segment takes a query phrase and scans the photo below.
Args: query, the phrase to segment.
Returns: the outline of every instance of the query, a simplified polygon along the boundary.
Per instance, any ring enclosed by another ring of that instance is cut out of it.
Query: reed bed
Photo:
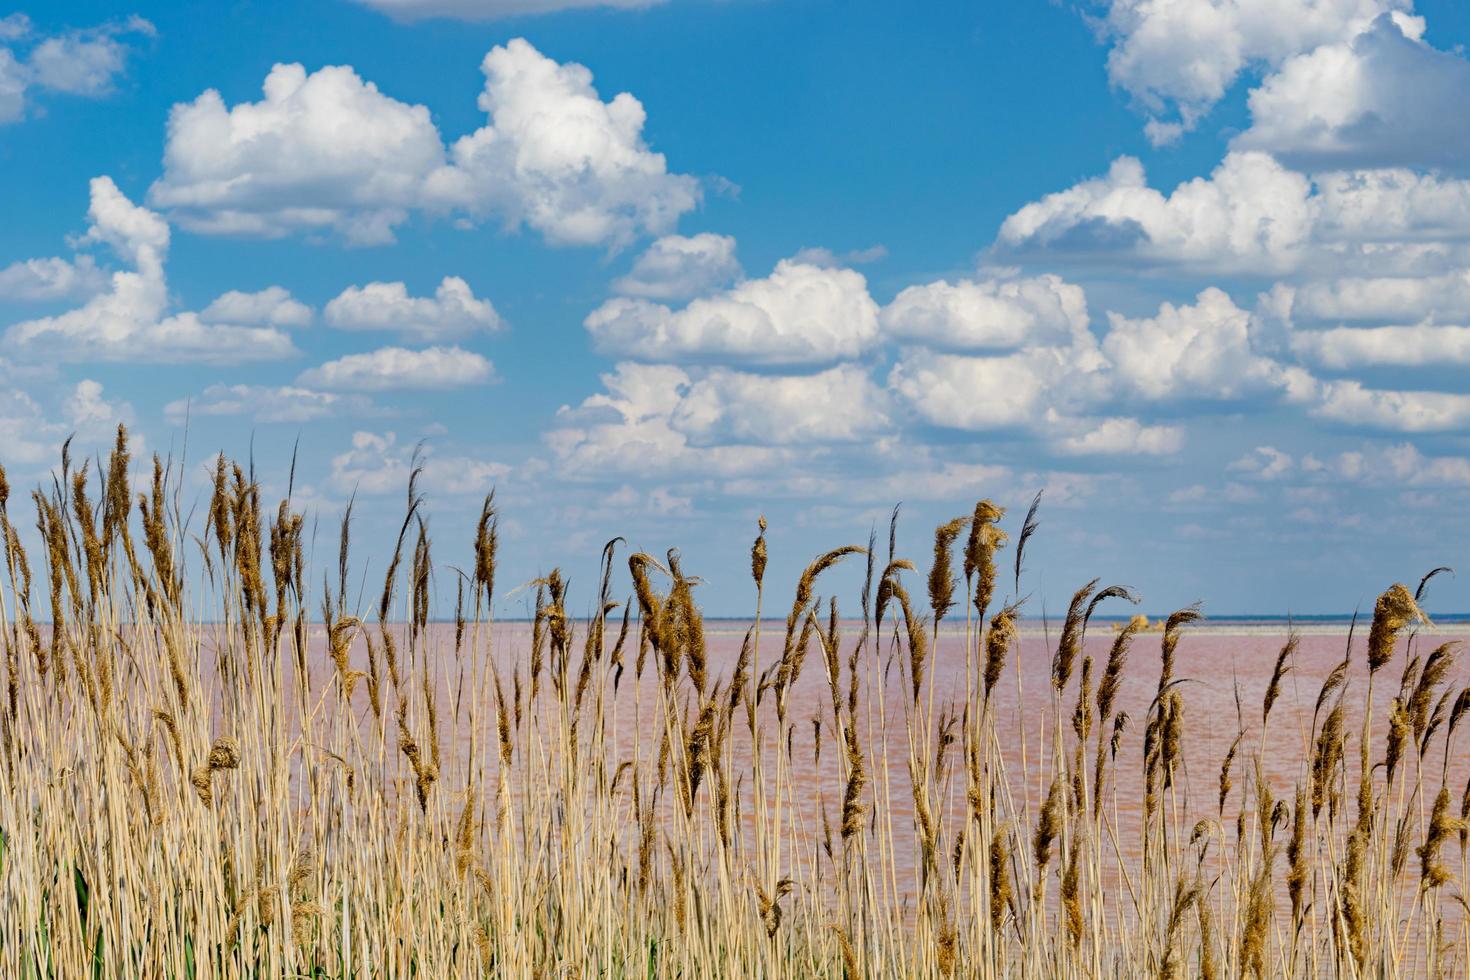
[[[1282,646],[1261,701],[1203,722],[1235,733],[1223,758],[1191,757],[1189,678],[1176,675],[1176,656],[1200,610],[1180,609],[1154,634],[1137,619],[1109,630],[1093,614],[1131,611],[1129,589],[1086,582],[1046,641],[1051,666],[1042,711],[1017,713],[1023,548],[1037,528],[1035,504],[1008,541],[1003,510],[988,499],[938,529],[926,572],[875,537],[816,556],[789,595],[766,595],[766,523],[757,528],[748,568],[754,619],[733,663],[713,661],[696,595],[700,582],[676,550],[655,557],[608,542],[595,591],[577,599],[555,569],[537,581],[530,627],[495,624],[498,509],[488,496],[473,532],[472,568],[436,567],[415,478],[381,589],[359,598],[348,508],[330,567],[308,567],[305,520],[286,500],[269,510],[251,473],[219,457],[209,504],[187,517],[178,503],[178,475],[156,457],[140,494],[123,429],[109,458],[92,469],[64,457],[57,479],[21,505],[0,475],[5,683],[0,713],[0,975],[7,977],[1308,977],[1464,976],[1470,956],[1464,893],[1470,790],[1454,757],[1470,691],[1456,686],[1455,645],[1430,643],[1420,603],[1431,580],[1387,588],[1336,668],[1314,679],[1296,674],[1296,637]],[[837,563],[865,563],[865,584],[845,620],[835,598],[818,592]],[[1283,726],[1277,706],[1288,682],[1317,692],[1307,723]],[[430,623],[436,588],[449,584],[458,611],[453,625]],[[33,511],[39,545],[26,552],[15,527]]]

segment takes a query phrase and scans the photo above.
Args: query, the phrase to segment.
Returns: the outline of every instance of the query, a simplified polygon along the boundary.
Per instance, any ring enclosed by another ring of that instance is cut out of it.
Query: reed
[[[1202,612],[1191,605],[1164,622],[1156,678],[1129,671],[1147,621],[1087,629],[1101,602],[1135,595],[1092,578],[1076,591],[1040,673],[1021,670],[1040,638],[1022,622],[1022,548],[1037,532],[1038,496],[1011,538],[993,501],[936,528],[925,611],[910,596],[916,564],[871,540],[822,553],[800,575],[774,642],[758,617],[769,582],[765,518],[749,552],[756,621],[725,657],[699,606],[702,580],[674,549],[661,559],[608,542],[594,591],[580,597],[557,569],[529,583],[535,614],[527,626],[495,622],[500,508],[488,494],[464,545],[473,561],[450,578],[414,472],[380,592],[354,602],[351,505],[313,596],[309,515],[265,503],[251,469],[216,458],[207,507],[180,506],[180,466],[156,457],[140,481],[123,430],[105,464],[73,466],[67,447],[55,482],[34,492],[34,556],[12,522],[19,507],[0,469],[0,627],[8,679],[0,717],[0,977],[1179,977],[1458,976],[1470,968],[1465,888],[1470,791],[1453,745],[1470,705],[1452,642],[1421,652],[1424,587],[1389,586],[1377,600],[1367,636],[1321,678],[1303,676],[1297,633],[1260,666],[1260,708],[1240,704],[1224,725],[1195,708],[1179,654]],[[816,589],[830,567],[861,554],[868,563],[856,625]],[[1405,668],[1376,725],[1367,706],[1378,674],[1400,654]],[[436,586],[449,582],[454,624],[432,623]],[[1213,757],[1193,735],[1210,728],[1230,742]]]

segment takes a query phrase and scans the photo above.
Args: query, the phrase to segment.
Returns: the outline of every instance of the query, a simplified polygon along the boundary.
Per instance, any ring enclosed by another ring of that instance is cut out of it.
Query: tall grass
[[[0,478],[6,694],[0,701],[0,975],[7,977],[1026,977],[1463,975],[1470,950],[1462,898],[1470,791],[1448,785],[1470,691],[1450,687],[1455,647],[1421,648],[1419,595],[1395,584],[1378,599],[1367,635],[1325,679],[1295,677],[1296,638],[1283,646],[1260,705],[1198,722],[1236,732],[1223,759],[1190,758],[1188,678],[1176,676],[1176,651],[1199,610],[1179,610],[1152,636],[1137,619],[1109,634],[1090,620],[1134,596],[1092,580],[1074,595],[1052,649],[1046,711],[1018,713],[1021,548],[1036,528],[1034,505],[1009,555],[1003,510],[988,500],[937,529],[928,574],[875,539],[817,556],[789,596],[767,595],[765,521],[750,552],[753,622],[733,662],[711,659],[694,576],[677,551],[658,557],[607,544],[595,593],[577,599],[556,570],[537,581],[531,628],[494,624],[498,510],[488,497],[473,532],[472,568],[436,566],[415,480],[380,593],[358,602],[348,509],[330,568],[307,567],[305,522],[287,500],[268,511],[252,475],[220,457],[209,506],[187,518],[177,502],[177,476],[156,459],[138,497],[123,431],[96,471],[64,459],[57,481],[30,497],[41,547],[26,553],[16,529],[23,507]],[[831,567],[866,562],[865,585],[848,618],[819,588]],[[1317,689],[1309,727],[1272,724],[1286,682]],[[429,623],[436,583],[457,598],[453,627]],[[1372,716],[1372,691],[1402,662],[1387,718]],[[1123,696],[1127,680],[1147,673],[1147,695],[1136,703]]]

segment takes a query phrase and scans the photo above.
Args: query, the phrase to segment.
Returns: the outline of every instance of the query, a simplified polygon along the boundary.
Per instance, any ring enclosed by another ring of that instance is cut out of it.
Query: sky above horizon
[[[0,12],[0,462],[18,488],[47,482],[69,434],[79,459],[106,450],[118,421],[176,466],[185,511],[205,498],[213,454],[253,459],[269,503],[285,494],[294,451],[293,505],[314,521],[317,572],[335,560],[336,521],[354,499],[355,567],[373,594],[403,511],[408,471],[420,459],[441,596],[452,596],[484,494],[493,486],[502,518],[502,611],[523,613],[529,580],[557,565],[570,573],[574,607],[594,602],[598,552],[613,535],[655,555],[678,546],[711,615],[750,613],[748,550],[760,514],[770,521],[771,590],[784,598],[808,558],[879,531],[901,501],[899,551],[927,569],[934,526],[994,498],[1013,537],[1035,492],[1044,494],[1018,589],[1033,615],[1064,609],[1072,590],[1094,576],[1135,587],[1149,613],[1203,600],[1206,614],[1322,614],[1368,607],[1385,585],[1462,561],[1470,471],[1470,9],[1440,0],[1106,0],[1001,4],[711,0],[234,0],[224,4],[64,2]],[[1470,611],[1470,580],[1441,577],[1430,589],[1429,609]],[[823,581],[856,613],[858,562]]]

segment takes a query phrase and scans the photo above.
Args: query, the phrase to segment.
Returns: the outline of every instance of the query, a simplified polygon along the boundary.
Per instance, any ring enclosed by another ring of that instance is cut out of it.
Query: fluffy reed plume
[[[484,499],[477,527],[474,546],[474,580],[476,588],[476,606],[483,598],[487,610],[492,605],[497,564],[498,538],[498,526],[499,520],[494,501],[495,495],[493,489]]]
[[[1080,835],[1073,837],[1062,878],[1060,898],[1062,905],[1068,937],[1073,947],[1079,946],[1083,938],[1084,920],[1080,892],[1080,864],[1082,839]]]
[[[1218,798],[1218,816],[1223,817],[1225,804],[1233,785],[1232,776],[1232,768],[1238,750],[1245,734],[1243,729],[1232,742],[1223,759],[1219,773],[1218,782],[1219,789]]]
[[[1026,545],[1039,528],[1037,514],[1044,490],[1038,490],[1024,518],[1021,530],[1018,536],[1014,564],[1014,588],[1016,593],[1020,592],[1020,582]]]
[[[1450,870],[1440,859],[1440,853],[1444,843],[1453,835],[1464,829],[1464,822],[1459,818],[1450,816],[1449,809],[1450,797],[1448,787],[1442,786],[1435,798],[1424,843],[1415,850],[1421,861],[1421,887],[1427,889],[1438,888],[1450,881],[1452,876]]]
[[[1176,881],[1164,936],[1164,950],[1159,975],[1163,978],[1178,978],[1180,968],[1178,951],[1179,935],[1186,915],[1199,898],[1199,887],[1187,885],[1182,877]]]
[[[1196,902],[1200,934],[1200,948],[1199,963],[1201,980],[1217,980],[1220,976],[1215,947],[1213,916],[1207,894],[1202,894]]]
[[[1407,708],[1416,741],[1422,739],[1430,724],[1431,716],[1430,705],[1453,665],[1456,643],[1445,643],[1435,648],[1425,659],[1413,692],[1408,701]]]
[[[1051,859],[1052,846],[1060,830],[1061,808],[1060,777],[1054,776],[1042,807],[1033,836],[1032,848],[1036,866],[1040,871],[1039,879],[1044,879],[1044,872]]]
[[[986,636],[985,657],[983,680],[985,699],[989,701],[993,690],[1000,679],[1006,660],[1007,652],[1017,635],[1015,616],[1018,610],[1018,603],[1002,608],[992,619],[989,631]]]
[[[1335,799],[1334,789],[1338,766],[1342,759],[1345,736],[1343,720],[1343,704],[1340,698],[1325,720],[1317,737],[1311,765],[1311,795],[1313,818],[1317,816],[1329,798]]]
[[[763,581],[768,559],[766,539],[767,523],[765,517],[761,515],[758,519],[758,535],[752,546],[751,553],[751,573],[757,589],[763,588]]]
[[[848,775],[844,791],[841,825],[841,837],[844,844],[861,833],[864,812],[866,808],[861,798],[866,782],[866,772],[855,724],[851,719],[844,724],[843,732],[848,765]]]
[[[1093,579],[1077,591],[1071,600],[1052,662],[1052,685],[1059,692],[1065,688],[1069,680],[1073,664],[1079,652],[1083,628],[1083,618],[1090,598],[1099,580]]]
[[[1285,674],[1290,668],[1290,663],[1299,645],[1299,637],[1294,630],[1289,632],[1287,640],[1278,654],[1262,704],[1262,727],[1265,728],[1272,710],[1279,696],[1281,682]]]
[[[1006,544],[1008,536],[995,525],[1004,515],[1004,510],[987,499],[977,503],[970,524],[970,531],[965,552],[964,575],[967,582],[974,581],[972,599],[977,616],[983,620],[993,597],[995,585],[995,553]]]
[[[1391,660],[1395,643],[1399,634],[1409,623],[1426,619],[1404,584],[1395,583],[1376,600],[1367,646],[1367,660],[1370,673],[1375,673]]]
[[[1234,722],[1198,693],[1222,686],[1211,646],[1180,643],[1192,608],[1165,621],[1158,679],[1130,673],[1130,649],[1147,620],[1121,622],[1107,641],[1086,633],[1100,602],[1133,594],[1092,580],[1073,595],[1054,647],[1019,624],[1020,606],[995,601],[1000,507],[982,500],[970,517],[962,570],[974,614],[954,621],[961,521],[940,525],[926,608],[916,608],[894,521],[884,559],[873,545],[821,554],[801,575],[778,651],[764,651],[758,622],[733,630],[703,616],[705,590],[675,549],[632,553],[625,574],[609,543],[586,595],[556,569],[529,582],[530,623],[493,623],[499,514],[492,494],[465,518],[466,542],[434,538],[415,472],[401,524],[367,549],[384,564],[353,568],[348,507],[326,569],[311,569],[315,518],[286,500],[265,510],[255,469],[212,458],[208,506],[182,506],[178,465],[132,474],[125,431],[104,463],[74,465],[69,445],[54,479],[26,499],[0,474],[0,632],[7,692],[0,696],[0,977],[397,976],[967,977],[1136,976],[1460,976],[1470,962],[1470,932],[1461,891],[1470,806],[1462,743],[1470,690],[1450,638],[1408,632],[1424,590],[1385,593],[1365,658],[1320,659],[1320,638],[1292,634],[1257,666],[1263,690],[1259,730],[1237,695]],[[844,630],[836,597],[816,595],[821,574],[856,551],[866,551],[860,625]],[[1403,679],[1367,710],[1371,680],[1406,633]],[[759,609],[767,560],[763,521],[750,556]],[[1315,671],[1319,694],[1298,704],[1287,678]],[[1034,509],[1018,532],[1014,573],[1036,532]],[[815,645],[824,679],[802,672]],[[462,573],[440,554],[473,553]],[[433,621],[453,603],[454,625]]]
[[[934,542],[934,556],[928,580],[928,590],[935,629],[954,604],[953,594],[956,583],[951,564],[951,548],[961,532],[971,522],[969,517],[960,517],[938,526],[935,531]]]
[[[1298,785],[1292,813],[1292,835],[1287,848],[1288,871],[1287,882],[1294,928],[1299,928],[1302,920],[1309,875],[1307,845],[1308,822],[1307,817],[1306,794],[1302,787]]]
[[[1188,607],[1178,610],[1169,616],[1166,622],[1161,643],[1161,667],[1158,691],[1161,695],[1169,686],[1173,679],[1175,654],[1181,635],[1182,627],[1203,618],[1198,602]]]
[[[925,622],[914,613],[907,592],[899,585],[895,584],[894,591],[901,607],[908,644],[913,700],[917,704],[922,690],[929,651],[929,642]]]
[[[212,776],[218,771],[238,769],[240,761],[239,744],[235,738],[228,736],[222,736],[213,743],[204,764],[194,770],[191,776],[191,782],[201,802],[207,807],[213,806]]]
[[[988,888],[990,918],[993,931],[998,934],[1002,932],[1008,912],[1014,914],[1014,897],[1011,882],[1011,856],[1009,827],[1003,823],[995,832],[990,842]]]
[[[1271,874],[1273,853],[1268,849],[1262,856],[1262,867],[1250,884],[1243,922],[1238,959],[1245,972],[1261,980],[1271,975],[1267,973],[1267,942],[1271,913]]]
[[[844,980],[858,980],[863,976],[856,953],[846,931],[840,925],[834,924],[832,928],[838,939],[839,947],[842,955]]]

